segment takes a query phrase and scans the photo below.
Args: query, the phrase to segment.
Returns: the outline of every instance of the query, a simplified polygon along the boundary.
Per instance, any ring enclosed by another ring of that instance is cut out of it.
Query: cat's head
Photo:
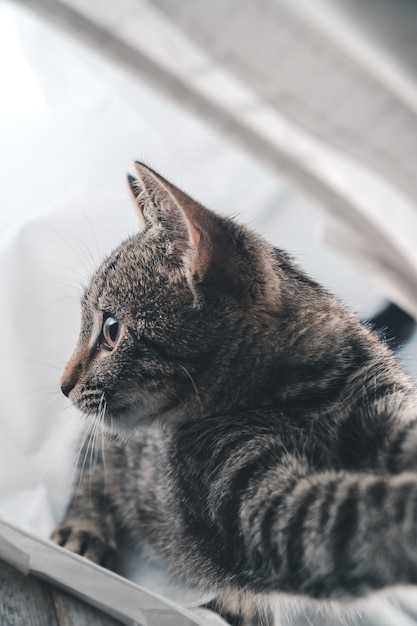
[[[260,318],[274,313],[279,308],[280,282],[276,272],[273,248],[247,229],[208,210],[144,165],[136,163],[136,177],[129,176],[129,182],[144,229],[120,245],[98,268],[83,296],[81,330],[76,348],[64,371],[61,382],[63,392],[86,414],[103,420],[104,429],[116,432],[129,432],[143,420],[151,418],[190,417],[217,410],[216,403],[232,404],[235,400],[231,373],[238,378],[245,357],[253,346]]]

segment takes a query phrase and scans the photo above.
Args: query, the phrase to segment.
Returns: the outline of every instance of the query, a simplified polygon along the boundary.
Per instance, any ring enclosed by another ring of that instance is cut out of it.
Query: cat
[[[60,381],[63,393],[83,412],[89,430],[99,428],[106,434],[104,450],[100,441],[93,453],[95,465],[85,464],[64,520],[52,534],[55,542],[106,566],[117,552],[119,531],[126,528],[135,538],[144,535],[186,582],[199,584],[216,595],[216,606],[224,612],[233,609],[242,624],[256,612],[267,613],[279,594],[324,603],[333,600],[348,602],[390,586],[417,583],[417,391],[388,348],[341,303],[307,275],[285,254],[243,225],[208,210],[144,164],[135,163],[136,174],[128,179],[143,230],[122,243],[99,267],[82,297],[82,319],[79,340]]]

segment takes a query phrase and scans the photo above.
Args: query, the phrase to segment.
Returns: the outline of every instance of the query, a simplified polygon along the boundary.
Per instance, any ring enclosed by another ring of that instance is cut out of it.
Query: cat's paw
[[[217,598],[202,606],[203,608],[207,608],[214,612],[219,614],[230,626],[248,626],[260,623],[257,619],[257,614],[255,610],[247,609],[243,612],[240,611],[237,604],[233,603],[229,606],[228,602],[223,601]],[[263,625],[268,626],[269,622],[262,622]]]
[[[58,545],[87,558],[92,561],[109,569],[114,567],[117,550],[114,540],[107,536],[103,530],[85,521],[69,521],[65,521],[54,530],[51,536],[51,540],[58,544]]]

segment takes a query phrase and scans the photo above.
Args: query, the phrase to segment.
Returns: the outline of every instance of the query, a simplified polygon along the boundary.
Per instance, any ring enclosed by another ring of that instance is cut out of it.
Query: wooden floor
[[[96,609],[45,582],[30,576],[25,576],[4,562],[0,561],[0,626],[120,626],[120,622],[102,613]]]

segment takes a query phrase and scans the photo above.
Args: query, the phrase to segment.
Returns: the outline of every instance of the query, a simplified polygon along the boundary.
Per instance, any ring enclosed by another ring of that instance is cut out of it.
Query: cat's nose
[[[74,385],[72,382],[64,381],[61,384],[61,390],[63,394],[68,398],[70,393],[74,387]]]
[[[63,394],[67,397],[69,397],[69,395],[76,385],[78,381],[80,373],[82,369],[82,362],[79,351],[76,350],[66,365],[60,381],[61,389]]]

